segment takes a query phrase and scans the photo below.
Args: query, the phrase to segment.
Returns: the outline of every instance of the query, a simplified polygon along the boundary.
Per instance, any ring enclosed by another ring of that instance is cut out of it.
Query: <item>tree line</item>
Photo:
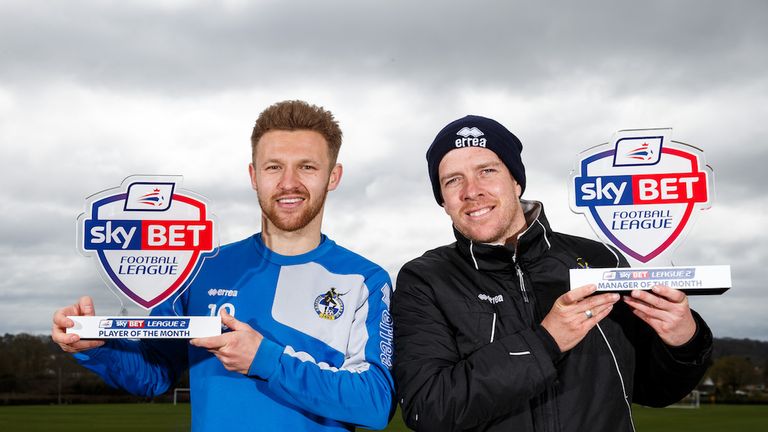
[[[0,338],[0,405],[39,404],[101,403],[110,402],[136,402],[152,400],[130,395],[121,390],[109,387],[95,374],[78,364],[70,354],[64,352],[47,336],[22,334],[6,334]],[[182,378],[176,387],[189,387],[189,380],[187,375]],[[159,397],[154,400],[172,400],[172,394]]]
[[[96,375],[78,364],[71,355],[63,352],[48,336],[23,334],[6,334],[0,338],[0,405],[23,404],[54,404],[158,401],[171,401],[173,396],[172,391],[153,400],[129,395],[123,391],[109,387]],[[702,383],[707,397],[701,401],[734,402],[757,402],[768,403],[768,394],[765,389],[768,382],[768,342],[745,339],[726,339],[715,339],[714,361]],[[189,387],[188,374],[181,378],[175,387]]]

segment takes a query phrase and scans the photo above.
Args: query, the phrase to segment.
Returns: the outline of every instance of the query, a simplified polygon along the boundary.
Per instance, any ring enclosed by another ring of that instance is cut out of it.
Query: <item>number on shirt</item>
[[[227,312],[234,317],[235,315],[235,306],[231,303],[225,303],[220,306],[216,304],[209,304],[208,307],[210,311],[210,316],[216,316],[220,315],[221,308],[226,308]]]

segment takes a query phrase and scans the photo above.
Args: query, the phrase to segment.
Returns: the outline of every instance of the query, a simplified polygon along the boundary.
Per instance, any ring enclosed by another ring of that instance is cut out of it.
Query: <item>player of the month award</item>
[[[703,151],[691,145],[671,140],[672,129],[651,129],[622,130],[615,134],[611,142],[592,147],[579,154],[569,182],[569,197],[572,211],[583,214],[596,234],[606,243],[610,243],[632,260],[649,267],[619,268],[589,268],[589,263],[582,263],[581,268],[570,270],[570,289],[589,284],[596,284],[599,292],[626,292],[638,289],[647,291],[655,285],[665,285],[682,291],[690,295],[721,294],[731,287],[730,265],[695,265],[671,266],[671,255],[684,238],[701,210],[710,209],[714,196],[714,178],[712,168],[706,164]]]
[[[121,293],[142,308],[149,310],[174,296],[178,297],[188,288],[206,258],[214,256],[218,251],[217,230],[205,198],[181,188],[182,176],[130,176],[118,187],[86,197],[85,210],[77,219],[77,244],[81,254],[93,258],[105,283],[114,291]],[[75,327],[67,329],[67,333],[74,333],[85,339],[132,338],[194,338],[221,335],[221,321],[219,316],[111,316],[69,316],[75,323]]]

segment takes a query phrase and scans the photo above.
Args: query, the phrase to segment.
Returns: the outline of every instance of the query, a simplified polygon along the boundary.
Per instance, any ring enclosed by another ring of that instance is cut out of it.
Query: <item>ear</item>
[[[519,200],[521,196],[522,192],[522,189],[518,182],[516,180],[514,185],[516,198]]]
[[[249,171],[249,175],[251,180],[251,185],[252,189],[258,192],[256,177],[256,170],[253,164],[254,163],[249,163],[248,167]]]
[[[332,169],[329,178],[328,186],[326,191],[331,191],[335,190],[338,186],[341,180],[343,172],[343,168],[341,164],[337,163]]]

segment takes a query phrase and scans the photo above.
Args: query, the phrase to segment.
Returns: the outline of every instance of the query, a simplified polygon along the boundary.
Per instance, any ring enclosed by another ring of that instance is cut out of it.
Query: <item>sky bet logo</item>
[[[595,232],[634,259],[643,263],[664,257],[681,241],[696,215],[695,209],[710,208],[713,188],[712,168],[707,166],[702,151],[692,146],[670,140],[671,129],[620,130],[611,142],[588,149],[580,154],[569,183],[571,207],[574,212],[584,214]]]
[[[78,219],[78,247],[84,255],[94,257],[104,281],[114,289],[121,291],[139,306],[149,310],[191,282],[205,258],[215,255],[218,247],[215,237],[214,221],[208,213],[207,204],[203,198],[177,187],[181,181],[180,176],[133,176],[126,179],[120,187],[96,194],[86,199],[86,211]]]

